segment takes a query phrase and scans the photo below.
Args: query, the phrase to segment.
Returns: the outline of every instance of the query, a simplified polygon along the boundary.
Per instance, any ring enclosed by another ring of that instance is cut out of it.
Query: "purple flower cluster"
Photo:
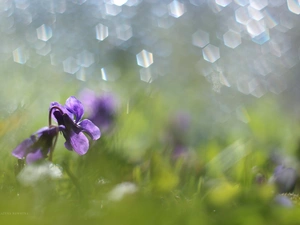
[[[69,150],[73,150],[80,155],[85,154],[89,148],[89,141],[84,132],[93,140],[99,139],[101,135],[100,130],[94,123],[87,119],[81,120],[83,116],[84,112],[83,106],[81,102],[73,96],[70,96],[66,101],[65,105],[62,105],[57,102],[50,103],[49,116],[49,127],[45,127],[39,130],[21,143],[13,150],[12,155],[19,159],[23,159],[26,158],[26,163],[31,163],[41,159],[47,158],[48,156],[51,162],[53,152],[58,136],[59,132],[61,132],[65,139],[65,147]],[[51,125],[51,117],[54,117],[58,125]]]

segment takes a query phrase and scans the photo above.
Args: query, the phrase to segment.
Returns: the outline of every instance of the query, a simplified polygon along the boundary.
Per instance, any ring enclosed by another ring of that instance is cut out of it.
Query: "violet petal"
[[[87,119],[83,119],[85,120],[82,120],[79,124],[83,130],[85,132],[94,140],[96,140],[100,138],[101,134],[100,130],[94,123]]]
[[[25,157],[27,153],[29,148],[30,148],[32,144],[33,146],[33,142],[31,138],[27,138],[29,139],[26,139],[22,142],[13,150],[12,155],[16,157],[17,158],[21,159]]]
[[[84,113],[84,111],[82,103],[77,99],[73,96],[72,96],[70,97],[66,100],[66,102],[65,107],[72,113],[74,114],[76,118],[75,119],[76,122],[80,121],[80,120],[82,117]]]
[[[49,130],[49,127],[44,127],[35,132],[35,136],[36,134],[39,138],[43,133],[43,132]]]
[[[75,152],[76,152],[80,155],[81,155],[85,154],[88,150],[89,146],[89,142],[86,136],[82,133],[81,132],[77,134],[75,132],[71,131],[71,133],[69,139],[70,144]]]
[[[65,142],[64,145],[66,148],[66,149],[70,150],[74,150],[73,149],[70,143],[69,142]]]
[[[35,152],[32,152],[28,154],[27,153],[26,159],[26,163],[29,164],[41,159],[45,158],[41,150],[40,149]]]
[[[40,129],[36,132],[35,131],[35,136],[36,134],[39,139],[42,135],[44,135],[53,136],[54,138],[55,134],[56,136],[58,132],[63,130],[66,128],[62,125],[57,126],[59,127],[54,126],[56,127],[44,127]]]

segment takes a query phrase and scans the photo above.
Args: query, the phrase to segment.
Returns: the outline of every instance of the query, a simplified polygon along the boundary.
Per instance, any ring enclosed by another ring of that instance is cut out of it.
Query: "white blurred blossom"
[[[20,173],[17,178],[21,184],[25,185],[26,186],[32,186],[41,181],[47,179],[57,179],[62,177],[62,171],[58,166],[53,164],[54,163],[47,162],[40,164],[30,164],[25,167]]]
[[[138,189],[138,186],[137,188],[136,184],[129,182],[124,182],[117,185],[110,191],[108,195],[108,199],[114,201],[119,201],[126,195],[135,193]]]

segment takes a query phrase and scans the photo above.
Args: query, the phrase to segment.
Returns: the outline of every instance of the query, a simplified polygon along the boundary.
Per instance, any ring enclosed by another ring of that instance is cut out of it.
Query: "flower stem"
[[[51,107],[49,111],[49,115],[48,119],[49,127],[51,127],[52,121],[51,117],[52,119],[52,113],[54,110],[58,110],[59,111],[63,114],[63,113],[62,109],[57,106],[52,106],[54,107]]]
[[[54,140],[50,150],[49,157],[49,161],[52,162],[53,153],[55,148],[55,146],[57,142],[58,136],[58,131],[57,133]],[[53,126],[52,124],[51,126]],[[57,128],[58,130],[58,127]]]
[[[63,162],[62,165],[63,168],[66,172],[69,177],[76,188],[78,192],[80,198],[82,201],[84,196],[82,191],[78,180],[73,174],[69,168],[68,164],[65,162]]]

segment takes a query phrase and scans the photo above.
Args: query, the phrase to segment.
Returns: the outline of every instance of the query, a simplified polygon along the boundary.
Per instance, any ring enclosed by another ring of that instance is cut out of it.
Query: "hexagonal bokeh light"
[[[48,55],[51,51],[51,44],[49,43],[45,43],[43,47],[39,49],[36,50],[36,53],[40,55],[44,56]]]
[[[185,13],[185,8],[184,4],[176,0],[175,0],[170,3],[169,3],[168,7],[169,11],[169,14],[174,17],[177,18],[181,16]]]
[[[288,8],[291,12],[296,14],[299,15],[300,13],[300,7],[299,3],[294,0],[287,0],[287,4]]]
[[[204,74],[206,79],[215,76],[220,81],[219,75],[211,74],[223,74],[233,88],[234,80],[242,70],[247,79],[241,79],[237,91],[258,96],[270,90],[257,84],[273,81],[272,92],[281,92],[278,83],[287,79],[279,74],[275,74],[279,79],[266,79],[278,71],[282,72],[298,65],[300,53],[292,46],[297,46],[299,23],[300,6],[299,1],[295,0],[172,0],[165,1],[153,0],[109,0],[97,1],[93,0],[47,1],[41,1],[17,0],[15,1],[4,1],[0,4],[1,20],[0,28],[2,45],[0,49],[0,58],[3,62],[9,60],[13,62],[33,68],[45,63],[55,67],[62,72],[75,75],[75,79],[83,81],[99,76],[99,70],[104,81],[116,81],[121,72],[116,70],[119,58],[125,52],[124,62],[138,65],[139,81],[149,82],[168,74],[177,72],[174,59],[189,57],[186,61],[180,61],[185,66],[191,68],[196,65],[199,73]],[[203,62],[208,68],[207,72],[203,72]],[[158,58],[152,67],[154,55]],[[270,59],[271,64],[263,59]],[[233,64],[238,60],[240,65]],[[248,92],[247,86],[252,87]],[[216,73],[216,66],[220,72]],[[249,61],[253,62],[249,67]]]
[[[226,32],[223,36],[224,44],[229,47],[234,49],[235,48],[241,44],[241,35],[238,33],[234,31],[230,30]]]
[[[80,68],[77,63],[76,59],[72,57],[69,57],[63,61],[63,68],[65,72],[71,74],[75,74]]]
[[[141,81],[148,82],[146,83],[151,83],[152,81],[152,77],[150,68],[144,68],[140,69],[140,77]]]
[[[30,3],[30,1],[26,0],[20,0],[22,1],[18,0],[20,1],[14,1],[16,8],[24,10],[29,7]]]
[[[116,31],[118,39],[125,41],[129,40],[132,36],[132,30],[131,26],[130,26],[126,24],[119,26],[117,26]]]
[[[202,30],[199,30],[195,32],[192,36],[192,41],[193,45],[197,46],[201,48],[202,48],[208,44],[209,42],[209,34],[206,32]]]
[[[51,27],[48,26],[44,24],[42,25],[36,29],[38,39],[42,40],[43,41],[48,41],[52,36],[52,31]]]
[[[245,6],[249,4],[249,0],[234,0],[235,3],[241,6]]]
[[[250,0],[250,6],[256,9],[257,10],[261,10],[267,6],[268,4],[268,0]]]
[[[120,6],[110,3],[112,2],[107,2],[105,5],[105,13],[108,15],[113,16],[117,16],[120,12],[121,14],[122,8]]]
[[[96,25],[95,27],[96,35],[96,39],[101,40],[99,41],[103,41],[106,37],[107,38],[109,34],[108,31],[108,27],[103,25],[104,24],[99,23],[101,24]]]
[[[231,3],[233,1],[231,0],[215,0],[216,4],[221,5],[219,6],[225,7]]]
[[[262,22],[264,21],[260,21],[252,20],[247,23],[247,29],[248,33],[252,36],[250,37],[255,37],[261,34],[266,31],[266,27],[264,23]]]
[[[204,60],[208,61],[209,62],[213,63],[219,59],[220,57],[220,53],[219,48],[211,44],[208,44],[202,51],[203,56]]]
[[[152,53],[145,50],[142,50],[141,52],[136,55],[137,63],[138,65],[143,67],[146,68],[150,66],[152,63],[153,65],[153,55]]]
[[[112,3],[115,5],[120,6],[124,5],[127,1],[128,0],[111,0],[111,4]]]
[[[249,5],[247,8],[249,16],[253,19],[257,21],[258,21],[264,18],[264,16],[263,12],[258,10],[254,8]]]
[[[241,7],[235,10],[235,17],[236,21],[244,25],[246,25],[251,18],[250,18],[247,8]]]
[[[25,53],[23,48],[21,47],[18,48],[13,51],[13,60],[18,63],[21,64],[25,64],[27,60],[26,53]]]
[[[88,67],[94,63],[94,54],[93,54],[90,52],[85,50],[81,52],[82,53],[77,54],[77,64],[83,67]]]

